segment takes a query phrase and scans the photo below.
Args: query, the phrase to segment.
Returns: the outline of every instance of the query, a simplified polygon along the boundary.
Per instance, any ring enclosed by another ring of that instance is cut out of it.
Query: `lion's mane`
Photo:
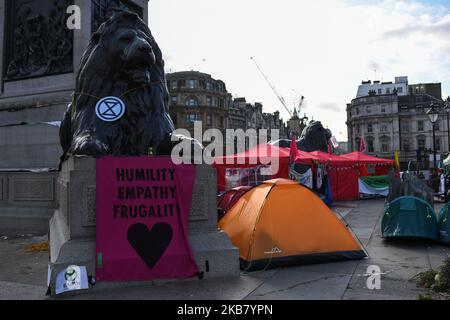
[[[166,83],[162,53],[151,32],[144,22],[136,14],[126,11],[118,11],[100,27],[92,36],[90,42],[82,57],[76,80],[76,88],[61,125],[60,138],[64,154],[84,154],[95,155],[102,154],[125,155],[145,155],[150,147],[156,148],[174,130],[173,123],[168,113],[168,104],[169,96]],[[117,39],[116,32],[121,28],[129,28],[145,34],[145,38],[152,47],[155,58],[155,63],[150,69],[150,85],[131,87],[121,70],[111,62],[111,47]],[[103,122],[95,116],[95,106],[99,99],[108,96],[113,96],[120,97],[125,103],[127,110],[126,115],[120,120],[120,124]],[[86,150],[80,147],[86,144],[86,140],[91,141],[90,149]]]

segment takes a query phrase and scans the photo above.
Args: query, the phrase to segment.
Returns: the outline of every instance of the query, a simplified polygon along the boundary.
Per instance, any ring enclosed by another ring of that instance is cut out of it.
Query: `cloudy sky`
[[[300,111],[328,126],[339,140],[347,140],[345,107],[355,96],[362,79],[393,81],[395,76],[408,75],[410,83],[429,82],[442,82],[444,96],[450,95],[450,0],[415,1],[397,0],[370,1],[366,0],[156,0],[150,0],[149,24],[165,56],[167,71],[197,70],[210,74],[226,83],[228,91],[236,97],[243,96],[250,102],[263,102],[265,112],[280,111],[284,119],[288,120],[288,114],[269,87],[250,58],[253,56],[291,108],[298,103],[300,96],[305,96],[304,108]]]

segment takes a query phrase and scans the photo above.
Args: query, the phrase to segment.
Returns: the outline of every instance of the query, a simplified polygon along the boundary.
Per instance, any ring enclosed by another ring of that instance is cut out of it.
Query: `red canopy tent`
[[[318,162],[326,164],[331,186],[333,200],[355,200],[359,199],[358,176],[358,168],[355,161],[336,155],[318,151],[310,152],[310,154],[319,159]]]
[[[348,159],[338,155],[332,154],[327,153],[319,151],[314,151],[309,153],[312,156],[316,159],[321,163],[331,163],[336,165],[340,164],[341,165],[345,165],[349,166],[353,164],[354,166],[355,162],[350,159]]]
[[[214,158],[213,166],[217,171],[218,192],[221,192],[227,190],[226,169],[233,169],[256,168],[260,166],[268,165],[268,159],[277,160],[279,164],[279,168],[278,172],[267,179],[282,178],[289,178],[290,148],[282,148],[268,144],[261,144],[244,152],[236,154],[219,157]],[[315,158],[310,155],[309,153],[298,150],[297,155],[294,160],[297,163],[312,165]]]
[[[395,161],[391,159],[388,159],[380,158],[368,155],[362,152],[356,151],[357,152],[353,152],[340,156],[340,157],[360,162],[361,163],[382,164],[389,164],[393,165]]]
[[[340,157],[355,161],[360,167],[360,176],[365,176],[372,175],[376,176],[387,175],[388,173],[388,168],[395,165],[395,160],[389,159],[380,158],[368,155],[362,152],[357,151],[343,155]],[[367,173],[367,165],[375,165],[375,172],[371,174]]]

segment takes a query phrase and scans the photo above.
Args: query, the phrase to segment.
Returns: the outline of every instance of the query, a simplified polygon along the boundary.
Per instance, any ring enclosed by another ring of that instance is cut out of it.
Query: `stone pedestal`
[[[50,253],[52,274],[51,279],[51,286],[53,291],[57,273],[71,264],[83,265],[87,267],[89,275],[95,276],[95,237],[96,233],[95,218],[96,161],[91,157],[70,157],[63,165],[57,183],[57,199],[58,205],[50,222]],[[196,177],[189,222],[189,240],[198,266],[205,278],[220,277],[230,277],[239,275],[239,250],[233,246],[226,234],[217,229],[216,171],[208,165],[198,165],[196,169]],[[95,285],[93,289],[105,288],[111,286],[130,285],[130,283],[117,283],[103,282]],[[139,285],[143,282],[134,282],[135,285]]]

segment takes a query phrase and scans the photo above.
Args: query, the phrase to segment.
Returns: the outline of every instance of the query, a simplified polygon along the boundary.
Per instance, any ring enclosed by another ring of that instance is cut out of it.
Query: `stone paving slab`
[[[328,263],[309,265],[299,266],[294,268],[296,272],[301,272],[306,271],[322,273],[327,274],[329,273],[334,274],[347,274],[352,275],[355,271],[357,267],[361,260],[352,260],[350,261],[342,261],[338,262]],[[285,268],[287,273],[292,268]]]
[[[383,277],[381,281],[381,289],[373,289],[371,290],[367,288],[367,276],[354,276],[350,282],[348,287],[343,297],[344,299],[348,299],[351,297],[356,298],[359,296],[372,296],[368,299],[383,299],[382,295],[383,296],[395,296],[399,299],[410,299],[414,300],[418,298],[419,295],[425,293],[426,290],[417,287],[415,283],[408,281]]]
[[[47,279],[47,268],[49,261],[49,252],[25,252],[25,246],[31,244],[44,242],[48,238],[44,236],[39,237],[22,237],[8,238],[4,237],[0,238],[0,281],[14,282],[22,284],[45,286]]]
[[[286,299],[303,300],[314,300],[318,299],[325,300],[339,300],[344,295],[347,285],[351,278],[351,274],[346,274],[330,273],[307,271],[300,268],[284,269],[277,273],[266,281],[246,298],[246,300],[282,300]]]
[[[411,265],[421,267],[430,267],[428,256],[426,253],[424,246],[418,246],[407,248],[402,248],[390,246],[384,247],[379,247],[367,246],[366,249],[368,251],[370,259],[376,264],[401,265]]]
[[[391,294],[384,293],[380,292],[376,292],[365,290],[354,290],[348,289],[342,299],[343,300],[416,300],[417,296],[413,295],[407,296],[400,296],[395,292],[391,292]]]
[[[364,277],[367,281],[368,274],[367,274],[369,266],[379,266],[381,273],[381,280],[387,279],[396,280],[408,281],[413,279],[418,273],[423,272],[430,269],[427,267],[412,266],[402,265],[390,265],[382,264],[384,265],[373,263],[375,262],[369,259],[361,262],[357,267],[353,275],[352,281],[355,279],[359,279],[361,282]]]
[[[45,286],[30,285],[14,282],[0,281],[0,300],[41,300],[45,298],[46,288]]]
[[[373,232],[373,228],[352,228],[353,233],[360,239],[369,239],[371,236]]]
[[[58,299],[69,298],[75,300],[242,300],[264,282],[264,279],[260,279],[253,277],[244,276],[234,279],[216,279],[185,281],[160,285],[154,285],[125,288],[119,288],[96,292],[91,293],[87,292],[81,295],[65,294],[53,299]]]

